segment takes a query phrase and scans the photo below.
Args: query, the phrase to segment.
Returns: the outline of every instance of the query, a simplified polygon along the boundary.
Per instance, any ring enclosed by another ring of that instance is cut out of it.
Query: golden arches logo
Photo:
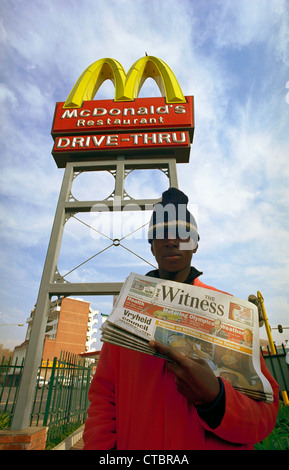
[[[166,97],[166,103],[185,103],[186,101],[179,84],[174,74],[168,65],[160,59],[152,56],[146,56],[141,58],[134,63],[126,74],[124,68],[117,60],[110,58],[100,59],[92,64],[84,71],[75,84],[64,104],[63,108],[81,108],[83,101],[87,101],[92,100],[100,87],[105,80],[110,79],[113,83],[115,87],[115,102],[132,101],[137,98],[145,80],[150,77],[154,79],[160,90],[162,96]]]

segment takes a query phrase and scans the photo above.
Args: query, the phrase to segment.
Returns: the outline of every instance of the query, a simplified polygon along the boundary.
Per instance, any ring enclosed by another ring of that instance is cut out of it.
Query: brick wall
[[[31,427],[21,431],[9,430],[0,430],[0,451],[3,450],[45,450],[47,434],[47,427]]]

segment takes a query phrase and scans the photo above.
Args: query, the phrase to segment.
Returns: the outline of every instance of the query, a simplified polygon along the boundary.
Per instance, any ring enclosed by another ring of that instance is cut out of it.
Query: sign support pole
[[[65,219],[64,203],[69,196],[73,179],[73,171],[72,167],[67,166],[64,174],[62,186],[60,193],[50,240],[45,263],[36,306],[33,320],[33,324],[26,354],[23,371],[19,388],[19,392],[11,426],[11,430],[21,430],[27,428],[30,423],[30,416],[33,404],[36,381],[39,367],[41,363],[46,326],[50,303],[50,297],[48,289],[49,284],[53,282],[59,252],[64,229]]]
[[[160,159],[127,160],[122,155],[113,160],[101,162],[69,162],[66,166],[52,230],[34,315],[32,328],[27,350],[18,396],[11,426],[11,430],[21,430],[29,428],[38,371],[41,363],[47,320],[52,296],[87,295],[114,295],[119,293],[122,286],[121,282],[103,283],[65,283],[56,279],[57,265],[65,224],[69,213],[89,212],[99,204],[102,208],[105,203],[112,210],[122,210],[128,203],[130,210],[144,209],[150,205],[151,209],[157,201],[156,199],[137,200],[133,199],[124,200],[124,184],[126,167],[130,169],[156,169],[165,170],[171,186],[178,187],[176,162],[174,158]],[[70,201],[71,190],[75,172],[80,171],[104,170],[115,169],[114,201]],[[113,205],[115,198],[117,198],[117,204]]]

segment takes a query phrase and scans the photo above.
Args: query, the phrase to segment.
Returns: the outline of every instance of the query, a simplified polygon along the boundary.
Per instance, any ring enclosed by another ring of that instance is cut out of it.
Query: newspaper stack
[[[206,360],[216,375],[229,381],[234,388],[254,399],[269,402],[273,402],[273,393],[271,385],[262,373],[260,368],[259,323],[257,307],[251,303],[220,292],[181,283],[131,273],[124,284],[113,310],[102,328],[102,341],[114,344],[148,354],[159,356],[147,343],[152,339],[168,345],[184,353],[191,358],[202,358]]]

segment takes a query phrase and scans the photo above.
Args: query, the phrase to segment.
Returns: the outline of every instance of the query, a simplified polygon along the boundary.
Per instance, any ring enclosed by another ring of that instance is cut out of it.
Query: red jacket
[[[97,368],[90,387],[89,395],[90,405],[84,431],[84,450],[107,450],[115,448],[119,450],[171,450],[252,449],[254,444],[262,440],[271,432],[275,425],[279,402],[278,397],[279,387],[268,371],[263,358],[261,356],[261,370],[270,382],[274,392],[274,402],[269,404],[251,399],[233,388],[227,380],[223,379],[225,394],[225,412],[220,424],[214,430],[201,418],[195,406],[188,404],[186,398],[178,392],[174,379],[174,374],[167,369],[167,362],[162,359],[104,343]],[[195,278],[194,285],[214,289]]]

